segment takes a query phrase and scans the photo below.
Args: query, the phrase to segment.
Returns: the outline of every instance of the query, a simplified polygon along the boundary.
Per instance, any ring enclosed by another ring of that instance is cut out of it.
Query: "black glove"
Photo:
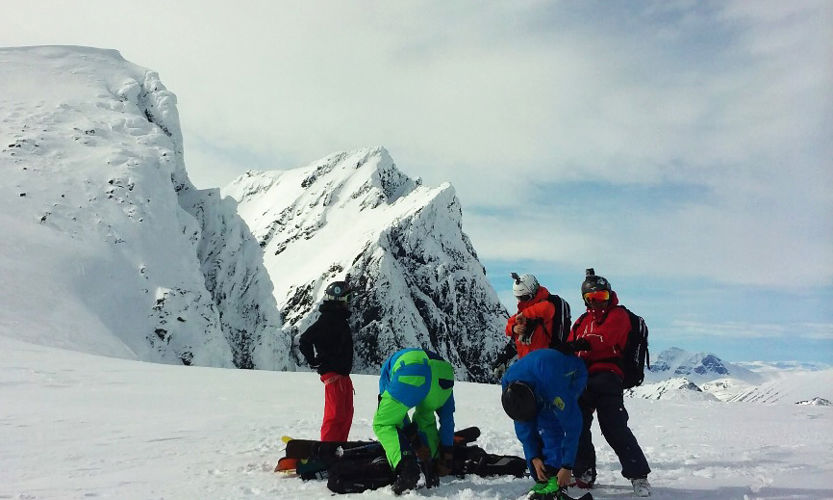
[[[308,360],[308,363],[311,368],[316,369],[320,366],[321,362],[318,357],[315,357],[310,360]]]
[[[417,435],[416,444],[412,444],[421,469],[426,479],[426,487],[429,488],[435,487],[439,485],[439,475],[436,473],[429,446],[421,441]]]
[[[450,446],[442,446],[438,458],[435,462],[435,469],[438,476],[444,476],[452,474],[453,468],[453,448]]]
[[[404,492],[415,488],[420,476],[420,472],[416,457],[410,453],[404,453],[395,471],[395,478],[392,487],[393,491],[396,495],[400,495]]]
[[[564,345],[567,349],[573,352],[584,351],[590,351],[593,347],[587,339],[578,339],[571,342],[565,342]]]
[[[527,345],[531,344],[533,335],[535,330],[534,326],[530,327],[529,323],[524,329],[523,333],[518,337],[519,342],[523,344]]]
[[[439,479],[439,474],[435,471],[434,464],[430,461],[422,463],[422,472],[424,473],[426,481],[426,487],[429,488],[438,487],[440,482]]]

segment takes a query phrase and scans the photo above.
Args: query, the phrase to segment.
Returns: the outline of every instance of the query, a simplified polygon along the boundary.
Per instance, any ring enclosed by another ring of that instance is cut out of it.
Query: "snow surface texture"
[[[396,498],[388,487],[368,494],[331,497],[323,481],[306,482],[271,472],[282,453],[281,435],[317,439],[323,407],[323,387],[314,374],[174,366],[103,357],[19,342],[0,336],[0,443],[0,498],[31,499],[96,498],[131,499],[265,499]],[[787,404],[732,403],[627,399],[630,423],[654,470],[650,476],[656,500],[814,499],[833,498],[833,462],[829,453],[833,442],[833,408]],[[498,386],[468,383],[455,384],[457,427],[481,426],[480,446],[493,453],[522,454],[510,421],[501,411]],[[530,479],[468,477],[464,479],[444,478],[437,489],[417,491],[402,498],[521,499],[531,485]],[[597,500],[632,498],[630,484],[620,476],[618,461],[593,424],[599,467],[599,486],[592,491]],[[372,438],[371,419],[376,406],[377,376],[354,375],[356,410],[351,439]]]
[[[0,166],[5,174],[0,189],[0,226],[9,237],[0,242],[0,270],[5,284],[0,297],[9,306],[0,312],[0,334],[82,351],[157,362],[294,371],[300,361],[292,348],[292,339],[316,318],[326,283],[350,274],[359,292],[351,321],[356,329],[356,371],[373,374],[389,354],[408,345],[434,349],[455,365],[459,380],[487,380],[492,359],[505,340],[502,334],[506,314],[461,227],[461,208],[450,185],[430,189],[401,173],[383,148],[333,155],[307,167],[284,172],[249,173],[227,189],[241,204],[216,189],[196,190],[187,178],[175,96],[162,85],[156,73],[126,62],[116,51],[71,47],[0,48]],[[38,337],[42,323],[50,326],[52,334]]]
[[[335,154],[302,168],[286,171],[248,172],[222,190],[239,202],[239,212],[264,250],[264,264],[275,284],[275,295],[286,330],[293,335],[304,330],[318,316],[317,307],[329,282],[348,276],[357,293],[352,301],[351,325],[355,333],[356,373],[375,373],[388,355],[404,347],[421,346],[434,350],[455,366],[457,380],[488,381],[495,354],[507,341],[503,333],[507,314],[490,284],[467,236],[462,231],[460,205],[450,184],[431,189],[399,172],[386,149],[376,148]]]

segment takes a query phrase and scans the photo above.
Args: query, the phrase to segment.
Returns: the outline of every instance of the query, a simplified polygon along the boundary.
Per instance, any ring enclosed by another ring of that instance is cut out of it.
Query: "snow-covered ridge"
[[[291,348],[292,337],[314,320],[326,282],[350,274],[360,290],[352,319],[357,332],[357,370],[373,373],[385,357],[400,347],[421,346],[437,350],[455,364],[460,379],[486,380],[492,357],[504,341],[501,334],[505,314],[462,227],[460,205],[450,184],[430,188],[401,172],[383,147],[333,154],[306,167],[282,172],[247,173],[226,189],[224,198],[218,189],[196,190],[187,177],[175,95],[166,89],[156,73],[125,61],[117,51],[56,46],[0,49],[0,164],[6,177],[0,188],[0,228],[17,237],[0,242],[0,270],[7,285],[0,296],[9,307],[0,312],[0,334],[88,352],[152,361],[230,367],[294,370],[298,361]]]
[[[31,47],[0,50],[0,145],[0,162],[5,176],[2,185],[3,234],[16,234],[14,241],[6,241],[0,249],[0,269],[6,283],[2,302],[12,305],[0,312],[3,333],[36,342],[98,353],[152,361],[219,366],[245,366],[259,348],[274,351],[279,343],[273,332],[280,324],[277,313],[262,324],[274,327],[267,338],[243,318],[248,310],[269,310],[270,290],[245,297],[227,297],[223,289],[231,286],[224,277],[207,281],[202,268],[210,266],[205,253],[207,228],[222,218],[234,226],[234,207],[220,207],[218,196],[194,190],[186,174],[175,96],[163,86],[156,73],[126,62],[117,51],[75,47]],[[244,261],[249,276],[265,275],[256,262]],[[281,360],[270,360],[268,366],[290,367],[286,353]],[[216,206],[211,219],[194,217],[208,212],[197,207]],[[237,330],[249,329],[244,342],[236,341]],[[49,334],[33,322],[47,322]]]
[[[349,276],[358,290],[351,321],[356,331],[356,370],[361,373],[374,373],[387,355],[400,348],[415,345],[434,349],[455,364],[460,379],[487,380],[490,361],[503,341],[501,333],[507,314],[485,277],[485,273],[467,236],[462,231],[462,211],[453,189],[448,183],[432,189],[400,172],[384,147],[333,154],[308,166],[287,171],[248,172],[223,189],[223,194],[236,198],[240,211],[264,251],[264,262],[275,284],[275,296],[288,332],[299,333],[317,317],[317,306],[329,281]]]

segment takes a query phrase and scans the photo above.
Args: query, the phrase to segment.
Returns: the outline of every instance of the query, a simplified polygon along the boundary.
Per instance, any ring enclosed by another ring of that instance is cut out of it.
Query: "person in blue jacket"
[[[584,362],[577,357],[551,349],[540,349],[531,352],[511,366],[502,379],[502,402],[504,410],[514,421],[516,434],[522,445],[531,475],[537,482],[532,488],[530,498],[551,498],[562,488],[566,488],[570,482],[582,428],[582,414],[577,401],[586,386],[587,372]]]

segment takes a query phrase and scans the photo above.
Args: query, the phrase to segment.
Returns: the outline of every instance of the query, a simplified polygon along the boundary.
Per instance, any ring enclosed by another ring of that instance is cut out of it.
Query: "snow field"
[[[0,335],[0,443],[0,498],[55,499],[73,498],[168,499],[332,498],[323,481],[306,482],[272,472],[282,452],[281,435],[317,438],[323,404],[323,388],[315,374],[239,370],[165,365],[97,356],[25,343]],[[626,400],[632,426],[651,464],[655,499],[833,499],[833,463],[829,451],[833,442],[833,411],[826,407],[740,403]],[[501,410],[497,386],[459,382],[455,389],[457,428],[478,424],[483,433],[477,443],[491,453],[521,454],[511,423]],[[445,478],[438,489],[416,491],[405,497],[469,499],[515,499],[523,496],[531,484],[528,479],[470,477],[462,480]],[[630,484],[618,474],[619,463],[596,429],[593,437],[597,448],[600,486],[592,492],[597,499],[631,497]],[[372,438],[371,422],[376,403],[377,376],[354,375],[356,416],[350,438]],[[390,488],[344,498],[392,498]]]

